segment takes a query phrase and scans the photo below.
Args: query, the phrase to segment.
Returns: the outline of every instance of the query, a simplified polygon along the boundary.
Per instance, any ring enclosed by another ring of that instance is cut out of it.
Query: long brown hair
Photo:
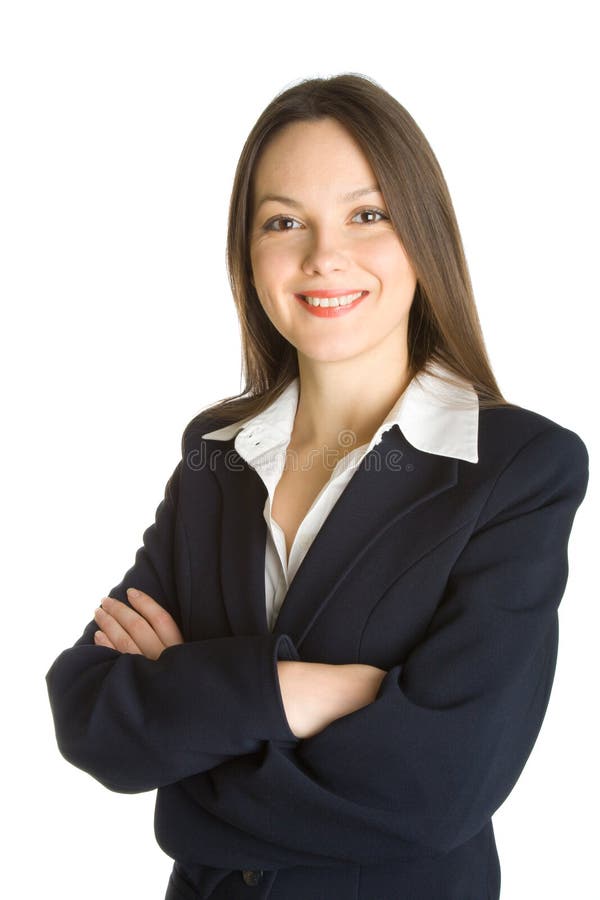
[[[243,391],[204,409],[190,424],[206,417],[220,425],[253,416],[264,409],[299,373],[296,348],[277,331],[263,310],[252,282],[249,241],[253,206],[254,173],[261,153],[269,140],[288,124],[301,121],[312,122],[328,117],[336,119],[355,137],[376,175],[394,227],[416,272],[417,284],[408,320],[408,364],[412,377],[436,361],[474,386],[481,408],[511,405],[501,394],[488,359],[457,220],[444,176],[428,141],[412,117],[402,105],[371,78],[359,74],[347,73],[327,78],[306,79],[277,94],[257,119],[244,145],[236,169],[229,209],[227,244],[227,269],[241,330]]]

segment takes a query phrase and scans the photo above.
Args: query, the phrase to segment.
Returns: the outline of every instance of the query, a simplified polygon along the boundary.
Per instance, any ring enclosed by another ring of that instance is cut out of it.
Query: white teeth
[[[314,307],[326,307],[345,306],[362,296],[363,291],[360,291],[353,294],[330,298],[315,298],[302,295],[304,300],[308,301],[308,304]]]

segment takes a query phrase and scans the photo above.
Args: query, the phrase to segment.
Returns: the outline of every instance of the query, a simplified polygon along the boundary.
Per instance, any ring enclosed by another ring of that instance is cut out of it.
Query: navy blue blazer
[[[166,649],[156,661],[94,645],[94,620],[75,644],[58,655],[46,676],[59,749],[65,758],[116,792],[156,790],[155,833],[160,847],[175,860],[166,895],[169,900],[264,898],[271,900],[494,900],[499,897],[500,870],[491,817],[511,792],[536,740],[549,700],[558,646],[558,607],[568,579],[568,536],[588,482],[588,453],[580,436],[537,413],[518,407],[480,410],[477,464],[420,451],[409,444],[396,424],[365,457],[317,535],[291,584],[272,633],[266,623],[264,576],[266,488],[258,475],[236,452],[232,440],[218,445],[199,436],[219,424],[201,413],[184,430],[181,456],[131,567],[109,594],[127,603],[126,587],[137,586],[167,608],[181,629],[186,643]],[[296,739],[285,717],[277,675],[277,659],[369,664],[387,670],[375,700],[306,739]],[[385,468],[388,451],[396,451],[394,468]]]

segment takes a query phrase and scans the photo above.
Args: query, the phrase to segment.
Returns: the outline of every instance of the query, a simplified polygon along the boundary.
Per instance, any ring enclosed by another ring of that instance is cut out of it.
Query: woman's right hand
[[[171,614],[148,594],[129,587],[127,593],[131,607],[115,598],[105,597],[95,612],[94,617],[99,627],[94,636],[95,644],[113,649],[123,653],[142,654],[148,659],[157,660],[166,647],[184,643],[183,637]]]
[[[287,721],[292,732],[300,739],[311,737],[336,719],[362,708],[375,700],[386,671],[366,664],[344,664],[340,665],[280,660],[277,664],[281,694]]]

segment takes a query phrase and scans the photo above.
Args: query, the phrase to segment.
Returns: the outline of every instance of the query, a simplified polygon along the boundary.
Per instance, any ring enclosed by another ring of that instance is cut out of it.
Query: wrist
[[[360,664],[331,664],[281,660],[277,663],[280,687],[284,708],[290,730],[299,738],[309,737],[319,732],[333,721],[374,701],[385,671],[372,666]]]

